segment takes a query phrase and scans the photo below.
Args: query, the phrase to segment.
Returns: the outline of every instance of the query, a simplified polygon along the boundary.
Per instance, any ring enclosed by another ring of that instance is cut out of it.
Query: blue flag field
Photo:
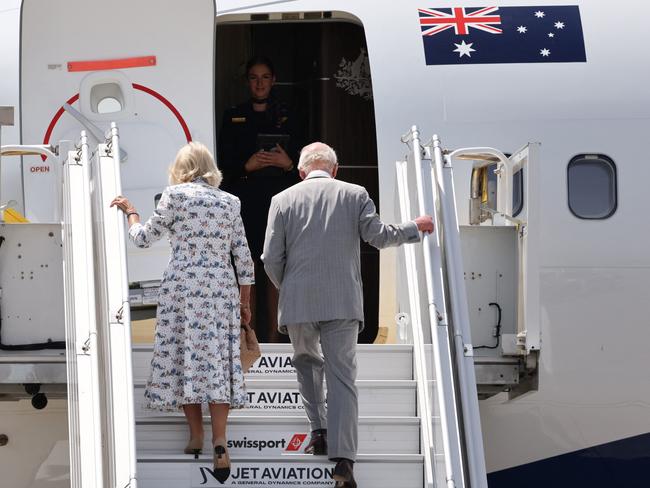
[[[479,7],[423,8],[418,9],[427,65],[557,62],[586,62],[586,56],[580,14],[578,6],[528,6],[524,7]]]

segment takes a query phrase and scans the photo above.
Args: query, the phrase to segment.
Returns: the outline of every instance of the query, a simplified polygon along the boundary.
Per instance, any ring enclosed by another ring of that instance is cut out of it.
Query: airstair
[[[143,409],[143,394],[152,353],[152,344],[132,344],[123,216],[107,205],[120,191],[119,132],[114,124],[104,140],[90,142],[84,131],[78,144],[62,143],[55,147],[2,147],[3,154],[44,154],[56,160],[61,174],[61,221],[48,231],[60,237],[65,321],[66,354],[20,351],[0,354],[0,371],[17,371],[15,364],[23,364],[23,376],[12,383],[4,378],[0,388],[18,392],[39,367],[38,354],[45,354],[53,368],[43,368],[55,377],[35,383],[69,399],[71,487],[211,487],[332,486],[333,464],[324,457],[301,454],[309,439],[309,427],[299,395],[289,345],[277,344],[262,345],[263,354],[246,377],[250,407],[230,413],[229,435],[232,469],[230,478],[222,485],[213,474],[207,415],[205,454],[196,458],[182,453],[188,434],[182,413],[161,414]],[[415,126],[402,140],[410,147],[406,159],[395,164],[399,213],[404,221],[424,212],[434,216],[436,231],[420,244],[402,246],[398,261],[397,329],[401,344],[359,346],[359,456],[354,470],[360,487],[387,488],[486,488],[487,482],[479,413],[479,398],[516,390],[528,366],[522,358],[523,338],[506,353],[475,354],[468,301],[467,276],[456,209],[452,168],[453,154],[443,150],[437,137],[423,145]],[[9,224],[0,223],[0,235],[10,235]]]
[[[105,137],[91,143],[83,130],[77,143],[62,141],[58,145],[0,146],[0,156],[42,156],[62,185],[56,192],[54,219],[52,223],[10,222],[4,210],[0,224],[0,236],[4,249],[0,250],[0,285],[2,289],[1,313],[5,323],[2,339],[6,343],[0,353],[0,390],[5,400],[16,400],[32,394],[34,408],[45,408],[48,398],[67,396],[71,486],[87,488],[110,486],[136,488],[135,471],[136,466],[131,371],[131,339],[125,240],[123,220],[115,209],[109,209],[110,200],[120,192],[119,136],[115,124]],[[17,336],[7,338],[6,333]]]

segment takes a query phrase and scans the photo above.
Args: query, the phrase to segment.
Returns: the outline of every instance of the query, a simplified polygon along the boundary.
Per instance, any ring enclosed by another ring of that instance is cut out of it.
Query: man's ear
[[[337,173],[339,165],[337,163],[332,170],[332,172],[331,173],[333,178],[336,178]]]
[[[304,180],[306,178],[307,174],[303,169],[299,169],[299,175],[302,180]]]

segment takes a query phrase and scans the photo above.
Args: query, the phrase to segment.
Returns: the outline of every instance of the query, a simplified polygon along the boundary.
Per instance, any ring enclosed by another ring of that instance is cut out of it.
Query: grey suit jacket
[[[360,238],[377,248],[381,248],[419,241],[420,235],[415,222],[410,222],[399,225],[389,225],[382,222],[376,212],[375,206],[364,187],[325,177],[313,177],[305,180],[274,196],[270,206],[262,258],[266,272],[279,291],[278,323],[282,332],[286,332],[285,325],[339,319],[355,319],[363,323],[363,304],[360,265]]]

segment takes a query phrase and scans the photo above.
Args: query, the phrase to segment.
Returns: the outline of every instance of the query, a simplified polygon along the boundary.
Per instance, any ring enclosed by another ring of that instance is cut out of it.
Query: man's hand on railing
[[[434,226],[432,217],[427,215],[423,215],[413,219],[416,224],[419,231],[425,233],[429,234],[433,232]]]

